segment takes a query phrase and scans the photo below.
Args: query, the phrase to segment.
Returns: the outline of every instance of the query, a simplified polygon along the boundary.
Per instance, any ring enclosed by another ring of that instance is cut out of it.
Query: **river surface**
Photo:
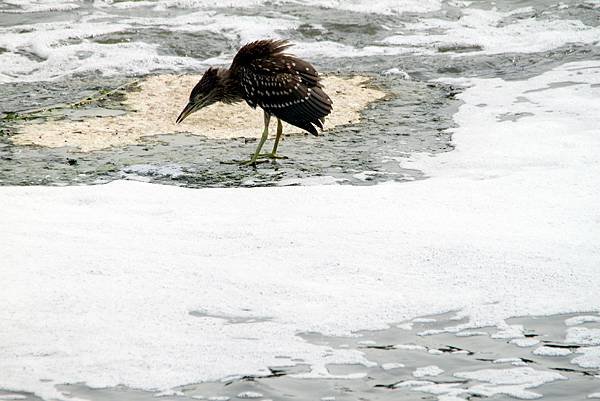
[[[531,1],[527,0],[483,1],[436,0],[380,1],[305,0],[289,1],[235,0],[82,1],[0,0],[0,185],[55,185],[101,184],[122,178],[189,187],[241,187],[327,184],[360,185],[427,179],[426,175],[405,162],[415,155],[455,151],[452,138],[462,78],[496,78],[514,82],[537,76],[566,63],[600,59],[600,0]],[[100,401],[193,400],[225,401],[231,399],[286,400],[434,400],[519,399],[578,400],[600,398],[598,354],[600,323],[597,311],[583,314],[508,319],[506,331],[488,327],[453,332],[452,328],[468,320],[450,313],[397,323],[386,330],[357,332],[354,337],[330,337],[317,333],[296,333],[302,341],[339,350],[358,350],[373,364],[311,366],[282,352],[280,356],[293,362],[289,367],[276,366],[262,376],[230,377],[219,381],[181,385],[166,392],[122,386],[97,388],[84,382],[55,384],[62,397]],[[322,73],[344,76],[361,75],[371,77],[371,85],[387,93],[386,98],[368,105],[359,124],[340,126],[318,137],[294,135],[285,138],[281,150],[289,158],[250,167],[219,162],[247,158],[256,142],[248,139],[219,139],[171,133],[144,138],[137,144],[87,152],[68,147],[54,148],[13,143],[21,126],[51,119],[74,119],[122,113],[118,97],[72,109],[68,105],[120,87],[148,75],[170,73],[198,73],[212,65],[227,65],[240,45],[259,38],[286,38],[295,43],[294,53],[311,61]],[[215,316],[192,311],[193,318],[229,324],[258,325],[270,318],[250,320],[233,316]],[[0,389],[0,400],[42,400],[16,383],[11,391]],[[497,116],[499,121],[518,121],[528,115],[508,112]],[[577,82],[556,82],[555,87],[570,86]]]
[[[454,98],[461,88],[431,81],[440,78],[483,77],[516,80],[532,77],[566,62],[599,58],[600,10],[597,1],[441,1],[373,2],[345,1],[243,1],[215,2],[203,0],[122,1],[29,1],[13,0],[0,3],[0,185],[59,185],[101,183],[124,178],[194,187],[301,185],[325,183],[367,185],[385,181],[405,181],[423,178],[422,172],[406,167],[406,158],[417,152],[438,153],[452,150],[452,116],[460,103]],[[220,162],[248,158],[255,146],[255,140],[237,139],[220,140],[167,132],[163,135],[143,138],[140,144],[89,152],[67,147],[51,148],[15,145],[12,140],[23,124],[34,124],[49,118],[75,119],[120,113],[118,102],[97,102],[74,110],[64,106],[118,87],[150,74],[200,72],[210,65],[228,65],[237,48],[250,40],[273,37],[288,38],[296,44],[292,51],[314,63],[323,74],[371,76],[373,85],[389,94],[362,112],[362,123],[338,127],[317,138],[299,135],[286,137],[281,150],[289,159],[261,164],[256,170]],[[52,116],[27,113],[57,106]],[[510,121],[524,116],[505,115]]]

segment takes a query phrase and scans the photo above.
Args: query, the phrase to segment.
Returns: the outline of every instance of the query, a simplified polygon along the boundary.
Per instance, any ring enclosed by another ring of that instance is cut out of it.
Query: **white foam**
[[[515,10],[507,12],[470,8],[463,10],[464,15],[459,19],[452,21],[433,18],[429,19],[424,18],[414,23],[405,23],[404,31],[383,40],[383,44],[400,45],[407,47],[413,47],[414,51],[422,53],[435,52],[442,47],[447,49],[457,46],[463,49],[471,47],[473,51],[465,53],[448,51],[457,56],[462,56],[476,54],[495,54],[511,52],[518,53],[543,52],[560,47],[569,43],[596,43],[600,34],[600,28],[586,25],[577,20],[545,19],[534,18],[518,19],[514,21],[499,23],[504,19],[524,10]],[[444,33],[432,34],[431,30],[440,30]]]
[[[174,164],[169,164],[158,166],[151,165],[147,164],[139,164],[137,165],[130,165],[125,169],[125,173],[130,174],[138,174],[156,176],[169,176],[175,178],[179,177],[184,174],[181,166]]]
[[[413,323],[408,322],[406,323],[399,324],[395,327],[402,329],[403,330],[412,330],[413,328]]]
[[[418,333],[417,334],[417,335],[422,336],[428,336],[441,334],[447,332],[447,330],[441,329],[428,329],[430,330],[425,330]]]
[[[444,370],[434,365],[429,365],[431,366],[420,367],[413,371],[412,375],[415,377],[420,378],[430,376],[437,376],[443,373],[445,371]]]
[[[438,401],[464,401],[465,399],[461,397],[455,396],[457,395],[447,394],[442,394],[444,395],[440,395],[437,397]]]
[[[586,323],[595,323],[600,322],[600,316],[592,315],[583,315],[581,316],[576,316],[569,318],[565,320],[565,325],[570,326],[575,326],[580,325]]]
[[[308,58],[327,57],[335,58],[348,57],[354,58],[386,55],[390,56],[409,53],[413,50],[403,47],[372,45],[361,47],[356,47],[332,41],[319,41],[317,42],[296,42],[293,48],[293,52],[299,56]]]
[[[490,335],[486,332],[480,331],[464,330],[466,331],[462,331],[455,334],[458,337],[462,337],[481,336],[485,336]]]
[[[394,67],[383,72],[384,75],[397,75],[401,77],[402,79],[409,80],[411,79],[410,75],[405,71],[398,68]]]
[[[555,372],[543,371],[538,370],[528,367],[521,368],[501,369],[486,369],[467,372],[458,372],[454,374],[455,377],[481,381],[496,385],[520,385],[525,384],[534,387],[557,380],[566,380],[566,378],[560,374]]]
[[[150,7],[156,10],[164,10],[173,8],[196,9],[213,9],[233,7],[244,8],[266,5],[277,5],[287,3],[297,3],[305,6],[316,7],[350,11],[361,13],[398,14],[409,12],[410,13],[423,13],[435,11],[441,8],[441,0],[404,0],[400,2],[393,0],[382,0],[375,3],[367,3],[359,1],[335,0],[160,0],[158,1],[130,1],[106,5],[103,7],[112,7],[125,9],[129,8]]]
[[[314,372],[309,373],[302,373],[290,375],[290,377],[294,378],[303,379],[314,379],[337,380],[353,380],[362,379],[367,376],[367,372],[360,372],[342,375],[330,374],[331,373]]]
[[[438,401],[443,400],[448,400],[456,399],[464,401],[464,398],[457,397],[461,394],[467,393],[467,390],[458,387],[461,383],[431,383],[425,385],[412,388],[413,392],[414,391],[422,392],[432,394],[438,396]]]
[[[120,26],[110,27],[106,26],[101,29],[84,32],[87,28],[80,26],[81,31],[73,31],[73,35],[82,35],[76,43],[59,46],[52,46],[57,41],[61,41],[72,32],[67,28],[63,28],[53,36],[51,31],[43,31],[43,34],[38,33],[30,39],[15,35],[0,34],[0,46],[13,49],[25,49],[44,59],[40,61],[21,55],[8,52],[0,54],[0,83],[7,82],[39,81],[56,79],[68,75],[96,71],[100,74],[107,75],[139,75],[161,69],[169,69],[176,70],[190,68],[199,68],[203,64],[196,60],[189,58],[164,55],[158,55],[157,46],[140,42],[105,44],[95,43],[84,39],[88,35],[105,33],[120,29]]]
[[[530,391],[529,389],[538,387],[544,384],[553,382],[559,380],[568,380],[564,376],[554,372],[541,371],[528,367],[519,367],[521,368],[501,369],[487,369],[469,372],[458,372],[453,375],[459,378],[481,381],[487,383],[470,387],[467,391],[471,394],[480,395],[487,397],[491,397],[497,395],[508,395],[515,398],[526,399],[534,399],[539,398],[543,395]]]
[[[331,377],[324,366],[330,363],[372,364],[359,351],[311,344],[296,336],[298,332],[316,331],[328,335],[349,335],[361,329],[386,329],[390,323],[459,309],[471,327],[505,326],[504,320],[512,316],[537,315],[599,309],[598,192],[600,185],[600,61],[570,63],[528,80],[474,79],[460,81],[471,86],[457,97],[464,102],[454,117],[457,127],[451,131],[456,149],[446,154],[419,154],[403,165],[421,168],[431,179],[374,186],[330,186],[197,190],[133,182],[81,187],[0,187],[0,246],[2,277],[0,320],[5,323],[0,331],[0,389],[30,391],[44,398],[68,399],[54,384],[84,382],[93,387],[122,385],[157,390],[233,375],[268,374],[266,367],[291,363],[276,357],[283,352],[312,366],[308,377]],[[500,371],[501,377],[529,376],[522,384],[499,384],[486,373],[466,373],[488,381],[470,392],[532,396],[526,386],[559,378],[554,373],[523,371],[519,374]],[[197,319],[188,312],[201,309],[219,316],[270,316],[273,320],[241,325],[225,324],[222,319]],[[588,347],[574,361],[591,364],[598,355],[597,347]],[[497,118],[505,113],[532,113],[513,122]]]
[[[497,339],[515,339],[524,337],[523,330],[523,325],[505,325],[500,328],[497,332],[492,334],[490,338]]]
[[[191,58],[160,55],[156,52],[157,45],[128,43],[135,49],[127,48],[133,53],[140,52],[139,57],[134,56],[128,61],[119,49],[123,44],[114,44],[110,46],[98,46],[91,41],[73,43],[73,39],[87,39],[101,34],[130,31],[141,27],[164,29],[170,31],[203,32],[217,32],[231,40],[246,43],[257,39],[287,36],[285,32],[296,29],[300,23],[299,19],[291,16],[234,16],[212,11],[224,7],[249,7],[264,4],[264,0],[249,0],[228,2],[181,0],[169,0],[154,2],[95,2],[91,13],[72,21],[68,21],[0,28],[0,45],[12,51],[1,58],[0,82],[32,81],[49,80],[81,71],[92,71],[94,64],[100,61],[98,71],[107,74],[145,74],[157,69],[177,70],[200,67],[213,62],[228,64],[233,54],[223,54],[213,60],[195,60]],[[400,47],[386,46],[369,46],[358,48],[334,42],[323,41],[316,43],[299,43],[295,50],[303,57],[363,57],[375,55],[396,55],[409,51]],[[440,0],[411,1],[398,4],[394,1],[379,2],[375,5],[332,0],[313,0],[302,3],[308,6],[335,8],[360,12],[377,12],[388,14],[431,11],[440,8]],[[137,7],[151,8],[155,12],[173,9],[188,8],[191,12],[166,17],[157,14],[141,17],[131,15],[117,19],[110,13],[113,9],[132,8]],[[16,53],[17,50],[41,54],[44,59],[53,59],[48,62],[31,59]],[[50,2],[41,1],[38,5],[13,0],[34,10],[51,6]],[[67,9],[76,3],[55,3],[51,7]],[[88,52],[93,54],[85,63],[80,60],[79,56]],[[152,65],[144,65],[145,58],[153,60]],[[88,66],[82,68],[82,62]]]
[[[411,344],[396,344],[398,345],[394,345],[395,350],[396,349],[405,350],[425,350],[427,349],[423,346]]]
[[[74,10],[80,8],[80,5],[73,1],[43,0],[3,0],[4,5],[0,4],[0,13],[23,13],[44,12],[63,11]],[[9,8],[8,5],[13,6]]]
[[[436,319],[430,318],[416,318],[411,321],[414,323],[432,323],[436,322]]]
[[[237,396],[237,398],[242,399],[255,399],[262,398],[263,396],[263,394],[258,392],[251,391],[247,391],[245,392],[239,393]]]
[[[233,40],[238,40],[242,45],[255,40],[267,38],[282,38],[284,32],[295,29],[301,24],[298,19],[291,17],[280,18],[257,16],[235,16],[218,14],[213,16],[208,20],[199,25],[193,21],[185,26],[171,22],[170,29],[175,30],[196,32],[201,31],[209,31],[221,33]],[[231,60],[233,54],[228,58]]]
[[[404,0],[400,2],[396,0],[380,0],[376,2],[353,1],[343,0],[296,0],[297,3],[306,5],[344,10],[362,13],[397,14],[408,12],[413,13],[423,13],[435,11],[441,8],[441,0]]]
[[[97,71],[104,74],[146,74],[159,69],[170,70],[199,69],[211,64],[229,64],[233,54],[224,54],[205,60],[159,54],[156,44],[138,43],[123,43],[100,46],[90,38],[100,34],[129,31],[142,28],[154,28],[174,31],[219,33],[232,42],[246,43],[256,39],[288,37],[288,32],[297,29],[302,22],[298,17],[278,15],[260,16],[246,15],[234,16],[218,11],[223,7],[250,7],[267,4],[262,0],[225,1],[201,0],[164,0],[156,2],[95,2],[91,12],[74,20],[0,28],[0,45],[11,51],[0,55],[0,83],[7,82],[50,80],[80,72]],[[322,57],[352,57],[391,56],[409,53],[435,54],[440,47],[450,49],[457,44],[463,47],[479,46],[483,49],[465,53],[449,53],[458,55],[545,51],[571,43],[594,43],[600,35],[600,28],[588,26],[578,21],[531,18],[499,23],[504,19],[524,10],[503,11],[465,8],[463,17],[454,21],[422,17],[402,25],[405,32],[397,32],[380,43],[358,47],[331,41],[301,42],[293,49],[299,56],[314,59]],[[406,12],[427,12],[439,9],[442,3],[438,0],[414,0],[399,3],[391,0],[374,3],[351,2],[339,0],[308,0],[299,2],[305,6],[333,8],[359,12],[394,14]],[[11,0],[35,11],[50,7],[66,9],[79,5],[73,2],[58,2],[41,1],[33,3]],[[118,8],[148,7],[155,12],[143,17],[131,15],[117,19],[113,13]],[[406,72],[393,67],[383,74],[396,74],[404,79],[411,79]],[[164,10],[189,9],[185,14],[164,16]],[[41,55],[43,61],[26,57],[23,52]],[[431,30],[443,32],[432,34]],[[133,54],[129,60],[126,54]]]
[[[373,178],[373,176],[375,176],[379,174],[379,172],[373,171],[364,171],[359,173],[353,174],[353,178],[355,178],[363,181],[372,180]]]
[[[520,358],[498,358],[500,359],[496,359],[492,362],[495,364],[502,364],[509,363],[514,366],[527,366],[527,363],[525,362]]]
[[[533,354],[540,356],[557,357],[562,356],[566,356],[571,354],[571,350],[564,348],[550,347],[546,346],[542,346],[537,348],[533,351]]]
[[[161,391],[157,393],[154,394],[154,397],[159,397],[178,396],[186,396],[184,395],[186,394],[179,390],[169,389],[167,390]]]
[[[337,178],[332,176],[312,176],[314,177],[294,178],[288,178],[278,181],[277,186],[291,186],[302,185],[302,186],[331,185],[338,184],[342,182],[346,181],[346,179]]]
[[[385,370],[389,370],[401,368],[405,367],[405,365],[401,363],[391,362],[389,363],[385,363],[381,364],[381,368]]]
[[[499,395],[507,395],[515,398],[524,399],[537,399],[543,395],[530,391],[530,389],[559,380],[566,380],[567,378],[557,373],[540,371],[526,367],[524,368],[500,369],[487,369],[470,372],[459,372],[454,375],[459,378],[480,381],[485,383],[473,385],[467,388],[460,388],[458,383],[422,383],[416,382],[410,386],[413,391],[422,392],[437,395],[439,400],[463,400],[460,395],[465,394],[488,397]]]
[[[569,344],[586,345],[600,345],[600,329],[590,329],[586,327],[570,327],[567,331],[565,342]]]
[[[266,0],[160,0],[158,1],[129,1],[106,4],[104,7],[126,9],[146,7],[151,8],[156,11],[162,11],[172,9],[212,9],[236,7],[245,8],[263,5]]]
[[[28,51],[42,58],[48,58],[52,51],[63,42],[79,43],[83,39],[90,38],[99,35],[110,33],[118,32],[128,28],[128,24],[106,22],[100,23],[96,23],[92,17],[83,17],[79,22],[56,22],[40,23],[33,25],[28,24],[9,27],[4,27],[0,28],[0,46],[10,50],[23,50]]]
[[[414,380],[407,380],[395,384],[393,387],[396,388],[416,387],[433,384],[434,383],[430,381]]]
[[[600,369],[600,349],[599,345],[594,347],[586,347],[580,348],[574,352],[582,355],[575,357],[571,362],[580,366],[584,368]]]
[[[528,367],[522,368],[500,369],[487,369],[469,372],[458,372],[453,376],[463,379],[476,380],[485,383],[472,385],[467,388],[458,387],[461,383],[432,383],[412,386],[412,390],[432,394],[438,396],[438,400],[464,400],[459,396],[464,394],[488,397],[492,397],[496,395],[507,395],[511,397],[522,399],[537,399],[543,395],[530,391],[530,389],[559,380],[566,380],[567,378],[557,373],[551,372],[539,371]]]
[[[531,347],[531,346],[539,344],[540,341],[534,338],[519,338],[515,339],[512,339],[509,343],[514,344],[520,347]]]
[[[94,36],[128,31],[142,27],[157,28],[173,31],[200,32],[214,32],[221,33],[230,39],[244,43],[264,37],[276,38],[280,36],[278,32],[297,28],[298,22],[294,17],[278,18],[270,18],[258,16],[232,16],[201,11],[173,17],[126,17],[114,22],[100,10],[82,17],[77,22],[67,21],[43,23],[0,28],[0,46],[10,51],[0,54],[0,82],[42,81],[55,79],[73,74],[95,71],[104,75],[142,75],[158,70],[180,70],[197,69],[214,64],[227,64],[231,62],[232,55],[224,55],[205,60],[160,54],[157,45],[143,42],[127,42],[107,44],[93,42]],[[25,56],[22,52],[33,54],[42,60]]]

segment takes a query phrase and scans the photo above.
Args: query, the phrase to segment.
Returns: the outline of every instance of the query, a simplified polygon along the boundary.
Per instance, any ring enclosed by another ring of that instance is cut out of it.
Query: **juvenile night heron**
[[[189,101],[177,119],[178,124],[193,112],[216,102],[232,103],[244,100],[253,108],[260,107],[264,110],[264,130],[255,152],[247,164],[255,164],[259,158],[278,158],[277,149],[282,133],[282,120],[317,136],[317,127],[323,129],[324,118],[332,111],[332,101],[323,90],[318,73],[311,64],[292,55],[283,52],[292,45],[287,40],[260,40],[245,45],[236,54],[229,69],[223,68],[209,68],[191,91]],[[260,152],[268,136],[268,127],[271,116],[277,117],[277,133],[272,151],[263,155]]]

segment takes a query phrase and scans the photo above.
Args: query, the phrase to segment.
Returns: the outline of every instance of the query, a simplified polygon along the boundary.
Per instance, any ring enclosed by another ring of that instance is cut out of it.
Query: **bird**
[[[277,154],[278,145],[283,131],[282,121],[302,129],[318,137],[318,128],[322,130],[325,117],[332,112],[333,102],[323,89],[320,75],[310,63],[286,52],[292,45],[288,40],[263,39],[248,43],[241,47],[233,59],[229,68],[209,67],[190,93],[188,102],[175,122],[180,123],[189,115],[215,102],[232,103],[244,101],[252,108],[260,107],[264,113],[264,129],[256,149],[250,159],[241,163],[255,166],[259,159],[268,158],[274,159],[286,158]],[[263,154],[260,153],[269,133],[269,123],[272,116],[277,117],[277,132],[272,152]]]

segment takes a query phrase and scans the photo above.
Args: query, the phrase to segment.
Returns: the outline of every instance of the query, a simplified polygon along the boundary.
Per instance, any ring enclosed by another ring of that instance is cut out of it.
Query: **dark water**
[[[308,379],[297,376],[310,372],[310,366],[298,361],[296,365],[285,368],[270,368],[271,374],[264,377],[238,377],[216,382],[184,385],[166,393],[137,390],[125,387],[91,388],[82,383],[59,385],[60,391],[67,392],[72,396],[95,401],[125,400],[129,401],[174,400],[207,400],[218,401],[248,399],[269,400],[361,400],[365,401],[408,400],[436,400],[438,396],[448,395],[449,390],[464,390],[459,399],[474,400],[487,397],[478,394],[478,389],[485,381],[464,378],[458,373],[495,369],[509,370],[530,369],[530,375],[547,373],[562,375],[562,379],[532,386],[526,385],[526,390],[543,395],[543,399],[552,401],[585,400],[588,395],[599,391],[599,370],[579,367],[571,362],[580,345],[565,342],[566,319],[584,314],[561,315],[508,319],[507,324],[523,326],[524,339],[537,340],[537,344],[525,347],[517,345],[506,338],[493,338],[499,329],[492,327],[464,330],[476,335],[469,336],[437,331],[466,322],[453,319],[453,313],[417,318],[408,329],[404,324],[386,330],[357,332],[355,337],[329,337],[314,333],[299,334],[307,342],[336,349],[354,349],[363,353],[373,366],[331,364],[326,366],[327,372],[333,377]],[[540,346],[570,350],[572,354],[565,356],[539,356],[532,352]],[[434,365],[444,371],[436,376],[414,377],[416,369]],[[417,385],[410,387],[402,385],[416,380],[431,382],[438,393],[433,393]],[[264,320],[235,321],[230,324],[261,324]],[[489,399],[510,400],[515,398],[505,394],[497,394]],[[600,328],[600,323],[584,323],[576,327]],[[24,396],[26,400],[39,400],[35,396],[25,393],[10,393]],[[398,344],[416,346],[420,349],[394,348]],[[494,389],[507,390],[499,386],[489,385]],[[389,363],[402,364],[390,369]],[[513,386],[525,384],[516,380]]]

